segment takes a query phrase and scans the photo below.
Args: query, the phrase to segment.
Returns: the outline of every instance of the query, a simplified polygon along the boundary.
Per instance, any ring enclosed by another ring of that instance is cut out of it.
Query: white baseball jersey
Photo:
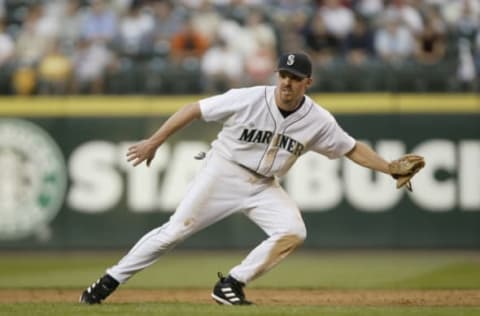
[[[330,158],[340,157],[352,149],[355,143],[354,139],[341,129],[331,114],[306,97],[301,107],[284,118],[275,103],[274,86],[259,86],[255,87],[231,90],[224,94],[204,99],[199,102],[203,119],[207,121],[215,121],[223,123],[223,128],[214,142],[199,172],[189,187],[185,196],[168,222],[143,236],[124,258],[116,265],[106,271],[120,283],[126,282],[132,275],[150,265],[184,239],[198,231],[237,212],[242,212],[260,227],[269,237],[252,250],[242,262],[230,270],[229,275],[246,284],[263,274],[277,264],[299,245],[306,236],[306,229],[300,211],[294,202],[283,189],[274,176],[281,176],[290,168],[299,156],[310,150],[320,153]]]
[[[202,116],[205,121],[214,121],[223,123],[223,128],[212,145],[213,149],[226,158],[264,176],[281,176],[287,172],[299,156],[310,150],[323,154],[331,159],[341,157],[353,148],[355,140],[344,131],[329,112],[314,102],[310,97],[306,96],[302,106],[284,119],[275,102],[275,86],[256,86],[251,88],[233,89],[224,94],[204,99],[200,101]]]

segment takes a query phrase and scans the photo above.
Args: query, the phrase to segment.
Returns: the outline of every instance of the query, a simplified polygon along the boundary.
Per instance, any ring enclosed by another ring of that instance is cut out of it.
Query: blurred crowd
[[[355,67],[366,67],[379,63],[402,69],[406,64],[430,67],[449,61],[456,63],[452,75],[461,83],[475,88],[480,61],[480,0],[264,0],[48,0],[0,0],[0,94],[91,94],[108,93],[109,79],[125,69],[135,70],[135,65],[142,65],[142,71],[156,71],[161,74],[173,69],[193,72],[202,92],[215,92],[231,87],[255,84],[271,84],[278,54],[285,51],[302,50],[310,54],[320,75],[322,68],[340,64]]]

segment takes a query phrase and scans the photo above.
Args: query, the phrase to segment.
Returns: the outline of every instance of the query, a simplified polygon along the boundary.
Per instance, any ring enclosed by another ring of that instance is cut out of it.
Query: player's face
[[[277,105],[283,109],[288,110],[294,110],[299,104],[302,99],[308,88],[311,84],[312,80],[311,78],[302,78],[291,73],[284,71],[279,71],[278,74],[278,79],[276,93],[276,99]]]

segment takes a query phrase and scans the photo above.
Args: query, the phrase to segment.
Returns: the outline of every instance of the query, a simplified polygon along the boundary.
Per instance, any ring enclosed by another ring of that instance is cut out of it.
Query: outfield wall
[[[196,122],[173,137],[159,150],[152,166],[132,168],[125,160],[126,148],[132,143],[153,133],[167,117],[181,105],[196,100],[198,96],[181,97],[67,98],[0,98],[0,249],[52,249],[128,247],[147,231],[162,224],[169,217],[201,162],[192,158],[197,152],[207,150],[219,129],[218,125]],[[369,143],[389,160],[409,151],[426,156],[427,167],[414,179],[414,193],[395,189],[391,177],[370,172],[345,160],[332,160],[313,154],[304,155],[283,180],[284,186],[301,208],[308,228],[308,236],[305,247],[316,248],[388,247],[399,248],[475,248],[480,246],[480,98],[475,95],[424,95],[363,94],[314,96],[318,101],[334,112],[340,124],[353,136]],[[263,233],[242,216],[234,216],[190,238],[183,247],[202,248],[251,247],[263,238]]]

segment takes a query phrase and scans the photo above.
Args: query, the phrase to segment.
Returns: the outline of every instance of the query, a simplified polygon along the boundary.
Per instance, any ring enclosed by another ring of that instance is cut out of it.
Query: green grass
[[[187,316],[195,315],[216,316],[238,316],[242,315],[251,316],[273,316],[281,315],[288,316],[292,315],[311,316],[359,316],[363,315],[370,316],[478,316],[480,312],[480,307],[459,308],[403,307],[322,307],[308,306],[288,307],[284,306],[268,307],[257,306],[251,307],[240,307],[236,308],[212,305],[190,304],[165,304],[144,303],[140,304],[111,304],[99,306],[82,306],[78,304],[8,304],[0,305],[0,315],[43,315],[47,316],[58,315],[87,315],[91,316],[102,315],[130,316],[135,315],[164,315]]]
[[[321,288],[354,289],[470,289],[480,288],[480,255],[462,252],[302,252],[298,252],[293,254],[277,267],[261,278],[252,283],[250,287],[273,288]],[[81,288],[98,277],[105,269],[118,261],[123,253],[109,253],[104,254],[58,253],[36,254],[8,253],[0,254],[0,288],[35,288],[39,287],[72,288]],[[199,288],[210,287],[216,278],[216,271],[226,272],[242,259],[245,253],[241,252],[180,252],[172,253],[162,258],[154,265],[138,274],[127,283],[124,287],[139,288]]]
[[[377,252],[296,252],[268,274],[248,286],[255,288],[355,289],[480,289],[480,254],[469,252],[414,251],[408,252],[381,251]],[[309,306],[262,306],[231,308],[207,304],[157,303],[121,304],[111,303],[100,306],[84,306],[77,304],[25,303],[19,304],[0,304],[0,315],[198,315],[214,316],[219,315],[344,315],[373,316],[377,315],[398,316],[409,316],[450,315],[461,316],[480,315],[480,307],[411,307]],[[99,253],[25,253],[5,252],[0,254],[0,288],[71,288],[80,290],[100,276],[106,268],[118,261],[123,254],[119,252]],[[226,272],[243,258],[246,252],[196,252],[176,251],[162,258],[154,265],[132,278],[124,287],[149,289],[160,288],[210,288],[215,281],[217,271]]]

